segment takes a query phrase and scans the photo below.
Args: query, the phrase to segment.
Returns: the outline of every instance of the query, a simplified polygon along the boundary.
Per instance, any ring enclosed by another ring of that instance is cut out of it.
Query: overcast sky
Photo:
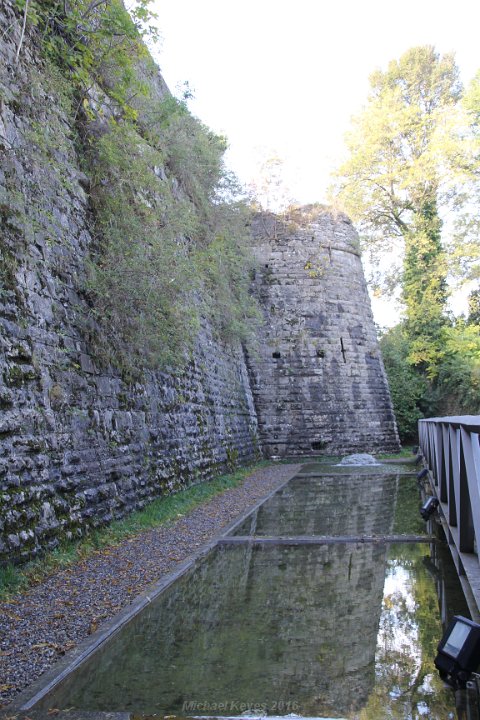
[[[226,0],[153,0],[152,6],[158,14],[158,24],[163,39],[155,56],[172,92],[187,80],[196,97],[189,104],[190,110],[215,131],[226,135],[229,142],[229,163],[246,185],[254,180],[262,160],[275,154],[284,161],[285,180],[292,198],[302,203],[325,200],[330,172],[340,163],[343,147],[343,137],[352,115],[358,113],[367,97],[369,75],[375,68],[386,68],[388,63],[414,45],[431,44],[441,53],[454,51],[465,83],[480,69],[480,0],[403,0],[397,3],[386,0],[244,0],[237,2]]]

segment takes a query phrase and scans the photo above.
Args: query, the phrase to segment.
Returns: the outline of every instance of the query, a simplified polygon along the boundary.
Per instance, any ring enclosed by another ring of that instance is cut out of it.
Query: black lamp
[[[454,616],[441,641],[438,646],[438,653],[434,662],[436,667],[439,671],[441,678],[449,685],[455,689],[464,688],[471,674],[476,671],[480,662],[480,625],[462,616]]]
[[[429,472],[427,468],[423,468],[418,474],[417,472],[417,480],[420,480],[427,476],[428,476],[428,472]]]
[[[437,498],[433,496],[429,496],[424,502],[420,509],[420,513],[423,519],[426,521],[432,516],[439,505],[439,502]]]

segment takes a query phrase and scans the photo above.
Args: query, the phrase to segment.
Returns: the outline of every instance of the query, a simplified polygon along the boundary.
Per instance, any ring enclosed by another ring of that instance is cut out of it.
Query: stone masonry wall
[[[45,77],[27,37],[20,64],[14,66],[20,28],[9,1],[0,4],[0,27],[9,29],[0,45],[0,213],[1,217],[0,270],[0,559],[22,560],[45,548],[55,547],[62,538],[82,535],[87,529],[120,517],[159,495],[205,479],[256,456],[256,419],[242,347],[221,345],[205,324],[193,359],[180,376],[144,372],[136,382],[127,382],[118,370],[100,365],[81,328],[88,309],[78,289],[91,239],[91,211],[71,123],[53,86]],[[52,129],[51,143],[46,145],[40,127]]]
[[[269,215],[253,223],[262,268],[256,279],[257,291],[265,310],[266,326],[256,351],[251,350],[248,370],[242,346],[222,344],[205,321],[193,357],[183,373],[175,375],[141,370],[135,382],[100,362],[84,328],[89,305],[80,290],[93,235],[93,219],[74,120],[69,114],[58,89],[61,78],[49,77],[27,32],[18,64],[15,59],[21,33],[21,19],[13,12],[14,0],[0,2],[0,27],[7,28],[0,42],[0,559],[21,561],[142,506],[155,497],[204,480],[236,464],[249,461],[260,453],[257,418],[260,422],[262,449],[270,455],[398,448],[390,401],[377,344],[353,229],[346,219],[305,212],[293,232]],[[152,86],[155,97],[162,97],[166,87],[158,71],[145,69]]]
[[[337,216],[319,206],[309,206],[296,211],[284,220],[269,214],[260,214],[252,224],[260,267],[256,280],[256,292],[265,313],[265,335],[257,353],[251,355],[250,364],[261,442],[268,456],[281,456],[362,451],[397,450],[399,444],[387,381],[381,357],[359,252],[357,234],[347,216]]]

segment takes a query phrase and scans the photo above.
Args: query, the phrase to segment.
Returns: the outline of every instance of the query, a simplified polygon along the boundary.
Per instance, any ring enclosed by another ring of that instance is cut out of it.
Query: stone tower
[[[265,324],[260,343],[249,359],[261,440],[266,456],[281,456],[362,451],[398,450],[399,443],[388,386],[379,347],[361,261],[357,234],[348,218],[317,205],[297,208],[285,218],[263,213],[255,217],[252,228],[256,251],[260,266],[255,279],[255,291],[264,311]]]

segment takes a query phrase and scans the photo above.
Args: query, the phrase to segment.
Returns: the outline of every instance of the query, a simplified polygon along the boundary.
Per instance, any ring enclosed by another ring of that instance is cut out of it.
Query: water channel
[[[420,501],[413,466],[343,467],[319,463],[304,465],[300,473],[235,528],[233,532],[138,615],[39,705],[40,711],[68,708],[94,712],[131,712],[133,717],[196,716],[289,715],[356,720],[409,719],[445,720],[456,716],[453,694],[443,686],[432,663],[445,625],[454,613],[470,617],[447,548],[440,542],[429,542],[418,509]]]

